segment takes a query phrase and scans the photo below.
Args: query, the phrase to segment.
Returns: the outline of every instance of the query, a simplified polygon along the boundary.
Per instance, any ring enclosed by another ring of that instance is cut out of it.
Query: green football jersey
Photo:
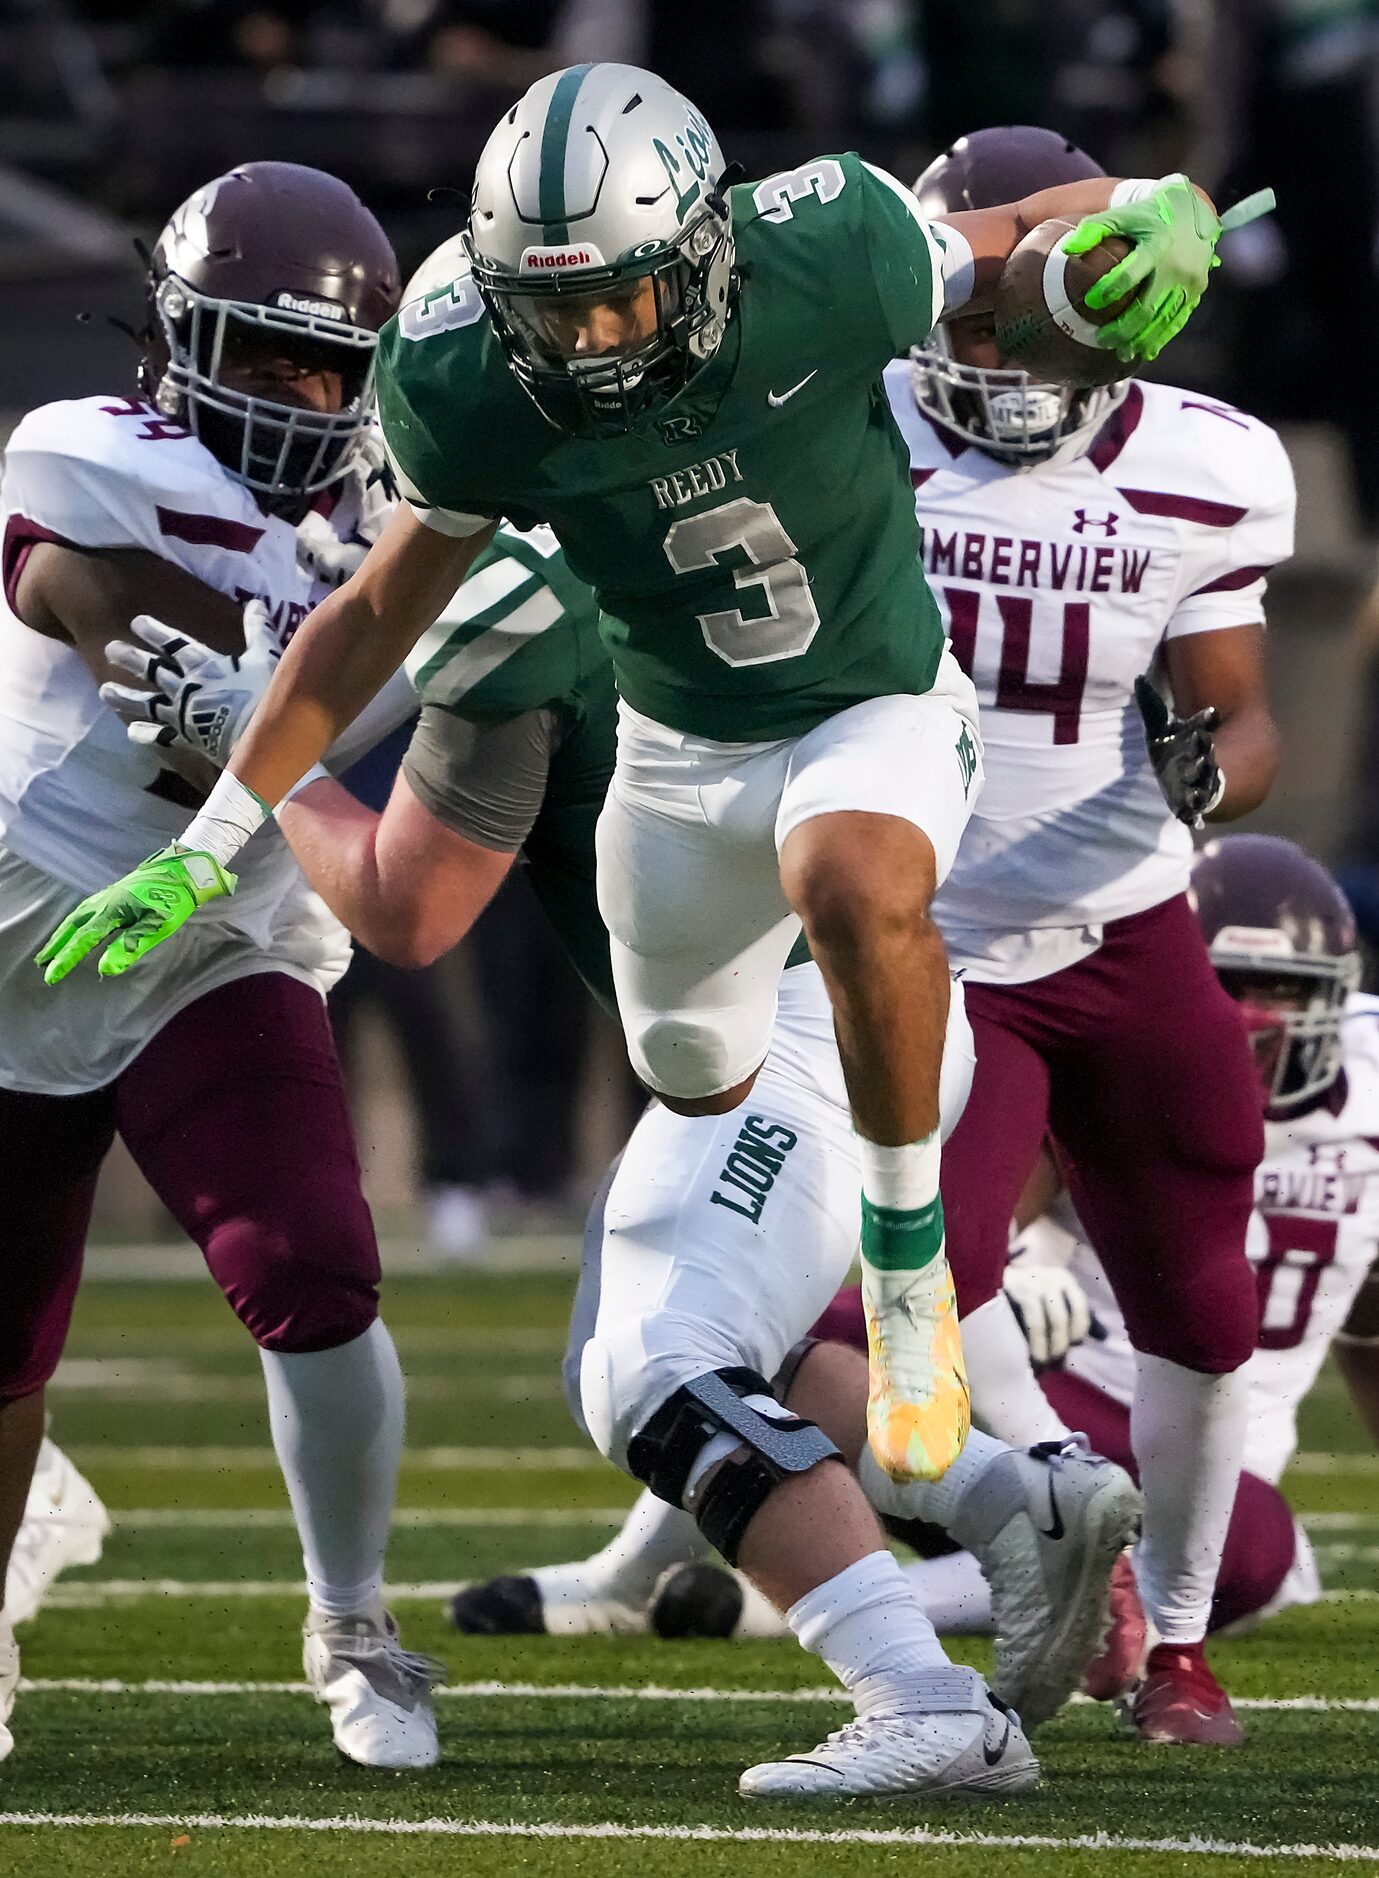
[[[405,491],[418,508],[550,523],[574,573],[596,591],[620,692],[634,709],[677,730],[728,741],[793,737],[840,710],[871,697],[929,689],[943,645],[942,625],[921,569],[908,458],[880,385],[885,364],[928,335],[943,298],[937,241],[905,193],[853,154],[822,158],[732,195],[741,294],[718,351],[681,392],[622,437],[572,437],[552,429],[518,386],[469,277],[405,307],[380,341],[378,376],[382,427]]]
[[[607,934],[596,900],[595,830],[616,757],[616,692],[611,661],[598,631],[598,605],[591,590],[570,573],[556,540],[544,526],[523,535],[503,526],[441,618],[410,655],[407,670],[423,702],[477,723],[495,723],[540,710],[554,711],[561,725],[540,810],[523,844],[520,859],[559,941],[592,994],[617,1018]],[[809,959],[807,944],[801,937],[787,962],[791,967]]]
[[[477,723],[494,723],[543,709],[553,712],[560,723],[541,808],[522,846],[520,859],[563,948],[595,997],[616,1018],[608,940],[596,903],[594,830],[612,772],[616,745],[616,695],[611,665],[599,635],[597,604],[590,589],[571,574],[551,530],[539,527],[524,535],[502,528],[446,611],[410,655],[406,668],[423,702]]]

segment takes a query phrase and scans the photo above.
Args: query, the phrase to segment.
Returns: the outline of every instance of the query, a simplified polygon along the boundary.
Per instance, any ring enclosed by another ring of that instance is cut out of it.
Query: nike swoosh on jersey
[[[819,368],[815,368],[794,386],[781,395],[767,390],[768,404],[773,407],[778,407],[784,404],[815,377]]]

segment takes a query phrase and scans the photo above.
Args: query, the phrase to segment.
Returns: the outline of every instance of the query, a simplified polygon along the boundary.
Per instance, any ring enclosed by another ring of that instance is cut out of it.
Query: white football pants
[[[710,1371],[746,1366],[770,1379],[842,1284],[857,1253],[860,1235],[860,1166],[834,1036],[830,1003],[817,967],[807,963],[784,973],[770,1052],[746,1103],[724,1115],[688,1119],[654,1103],[642,1118],[591,1210],[566,1362],[566,1384],[573,1411],[603,1453],[625,1468],[628,1443],[676,1388]],[[952,1131],[966,1102],[974,1065],[973,1046],[960,985],[953,986],[940,1092],[943,1134]]]
[[[935,849],[938,883],[946,878],[983,778],[975,690],[947,650],[930,693],[877,698],[840,712],[796,739],[764,743],[722,743],[675,732],[620,706],[617,766],[597,828],[599,907],[609,931],[618,1001],[633,1067],[648,1087],[683,1099],[702,1098],[732,1088],[754,1072],[771,1046],[780,972],[802,929],[779,883],[779,849],[795,827],[823,813],[855,810],[900,817],[921,828]]]

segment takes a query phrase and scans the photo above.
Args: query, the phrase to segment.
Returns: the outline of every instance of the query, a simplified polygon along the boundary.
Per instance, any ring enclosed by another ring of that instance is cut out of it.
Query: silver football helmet
[[[734,293],[733,242],[723,154],[705,119],[684,97],[650,72],[618,63],[574,66],[538,81],[504,117],[488,141],[477,167],[466,243],[475,281],[512,368],[523,387],[554,427],[587,434],[624,431],[655,406],[674,396],[721,343]]]

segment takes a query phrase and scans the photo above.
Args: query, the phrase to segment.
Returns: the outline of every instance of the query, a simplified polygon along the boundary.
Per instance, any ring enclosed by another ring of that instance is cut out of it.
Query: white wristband
[[[331,779],[331,773],[322,763],[317,763],[300,778],[283,796],[276,805],[273,812],[275,817],[280,815],[285,806],[289,803],[303,790],[318,780]]]
[[[1110,206],[1114,208],[1145,200],[1165,185],[1178,182],[1186,182],[1186,177],[1181,173],[1175,173],[1159,179],[1137,178],[1123,179],[1114,186],[1110,199]]]
[[[228,866],[238,852],[268,817],[270,811],[260,797],[228,771],[220,776],[203,806],[175,845],[185,849],[209,853],[223,866]]]
[[[1218,781],[1211,797],[1202,810],[1202,815],[1205,816],[1215,811],[1221,803],[1225,795],[1227,784],[1224,771],[1218,769]]]

